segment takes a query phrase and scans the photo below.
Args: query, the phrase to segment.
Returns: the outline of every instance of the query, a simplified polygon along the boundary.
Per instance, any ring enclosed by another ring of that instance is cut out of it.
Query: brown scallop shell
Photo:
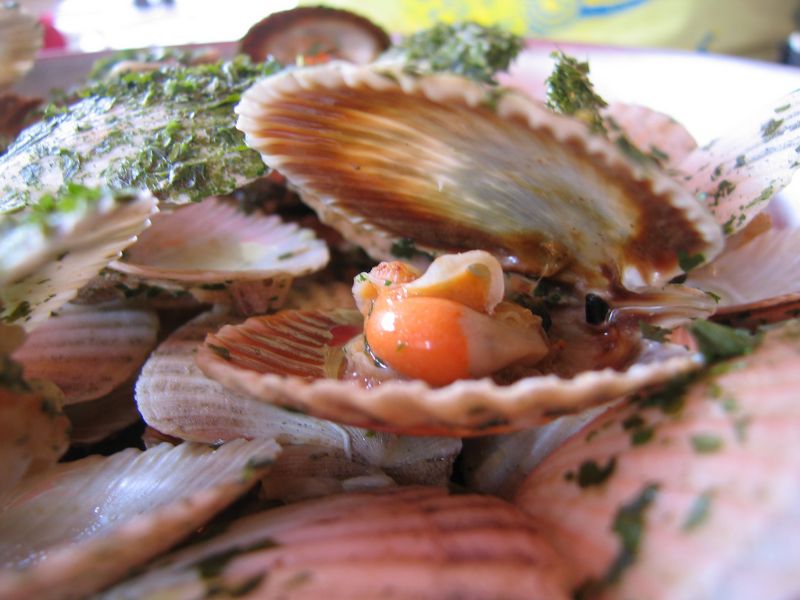
[[[486,599],[490,598],[566,600],[570,577],[561,560],[539,534],[535,522],[503,500],[480,495],[448,495],[444,488],[410,487],[337,495],[258,513],[231,523],[222,535],[186,547],[153,566],[152,570],[109,591],[103,598],[146,597],[189,598],[204,589],[241,590],[244,597],[299,599],[310,598]],[[228,557],[212,571],[212,557]]]
[[[613,408],[539,464],[525,481],[514,502],[540,522],[548,539],[569,559],[574,572],[592,598],[791,598],[800,592],[797,568],[800,528],[800,478],[797,467],[800,456],[800,404],[796,401],[800,377],[800,322],[791,321],[765,332],[759,346],[750,353],[715,365],[704,375]]]
[[[554,374],[523,378],[509,385],[501,385],[490,379],[462,380],[441,388],[433,388],[421,380],[389,380],[369,390],[352,380],[341,380],[346,364],[343,345],[361,332],[362,317],[356,310],[288,311],[269,316],[254,317],[237,326],[227,326],[208,336],[197,354],[197,363],[206,374],[230,389],[272,403],[292,408],[319,417],[358,426],[413,435],[469,436],[522,429],[605,402],[694,369],[700,366],[696,358],[686,353],[630,366],[624,372],[610,368],[569,374],[567,379]],[[606,348],[606,356],[614,354]]]
[[[282,72],[257,83],[244,94],[236,110],[248,144],[261,153],[265,162],[285,175],[325,221],[381,259],[391,258],[393,243],[410,237],[420,248],[434,252],[482,249],[492,252],[508,269],[585,283],[586,287],[608,289],[615,280],[630,289],[661,285],[682,272],[678,255],[712,257],[722,249],[722,236],[718,225],[687,190],[652,164],[634,159],[604,137],[591,134],[582,122],[554,113],[522,94],[490,88],[451,74],[413,76],[392,65],[379,63],[362,67],[341,63]]]
[[[390,39],[386,32],[368,19],[348,10],[322,6],[305,6],[271,14],[251,27],[240,42],[239,51],[257,62],[263,61],[270,55],[283,64],[294,64],[299,55],[312,59],[322,54],[328,59],[342,59],[359,64],[371,62],[390,46]]]

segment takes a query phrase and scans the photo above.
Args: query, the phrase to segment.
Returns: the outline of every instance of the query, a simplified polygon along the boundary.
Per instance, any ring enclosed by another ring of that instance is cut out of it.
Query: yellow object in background
[[[800,11],[800,0],[497,0],[490,1],[460,0],[390,0],[367,2],[360,0],[327,0],[326,4],[350,9],[374,20],[391,32],[407,33],[419,30],[439,21],[473,20],[483,24],[495,24],[519,34],[563,41],[643,47],[666,47],[693,50],[697,49],[771,59],[778,58],[780,45],[795,28],[795,17]]]

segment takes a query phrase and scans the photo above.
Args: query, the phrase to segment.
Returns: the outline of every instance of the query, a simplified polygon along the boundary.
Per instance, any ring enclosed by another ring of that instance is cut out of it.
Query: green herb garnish
[[[547,106],[558,113],[574,116],[585,122],[595,133],[607,133],[600,111],[608,105],[596,92],[588,76],[590,71],[588,63],[580,61],[559,51],[551,54],[557,61],[554,71],[546,81],[548,88]]]
[[[736,329],[710,321],[696,320],[689,327],[690,332],[696,341],[700,351],[706,358],[710,362],[721,360],[750,353],[758,343],[759,336],[740,329]]]
[[[496,83],[494,77],[496,73],[507,69],[511,62],[523,48],[523,39],[498,27],[480,25],[472,21],[453,24],[439,23],[432,27],[409,36],[387,52],[387,56],[403,58],[406,72],[417,74],[436,72],[449,72],[461,75],[480,82],[492,84]]]

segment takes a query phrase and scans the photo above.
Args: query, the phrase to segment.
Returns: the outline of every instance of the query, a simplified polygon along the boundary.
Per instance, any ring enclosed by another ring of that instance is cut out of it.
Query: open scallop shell
[[[86,190],[71,193],[79,199],[73,209],[48,212],[46,208],[41,209],[45,216],[37,218],[35,209],[30,206],[12,214],[0,214],[0,301],[3,310],[0,319],[23,324],[28,329],[33,329],[77,294],[78,290],[99,272],[124,249],[135,241],[137,235],[150,224],[149,217],[157,211],[155,198],[149,194],[133,195],[105,190],[97,192]],[[56,202],[64,201],[61,197],[57,197]]]
[[[108,394],[128,380],[137,372],[156,343],[159,324],[157,315],[149,310],[118,305],[90,306],[65,305],[57,316],[51,318],[30,334],[25,342],[12,356],[25,367],[26,377],[50,380],[64,392],[66,405],[98,399]]]
[[[17,2],[3,2],[0,6],[0,89],[13,83],[21,77],[32,68],[36,54],[43,44],[43,32],[41,26],[33,16],[22,12]]]
[[[502,92],[453,75],[412,76],[387,63],[361,67],[340,63],[278,73],[256,84],[246,92],[236,110],[248,144],[261,153],[265,162],[285,175],[324,220],[380,258],[390,258],[393,243],[410,236],[420,248],[437,252],[480,248],[494,253],[509,269],[583,282],[590,288],[609,289],[612,279],[631,289],[659,285],[681,273],[678,255],[713,257],[722,249],[722,236],[714,220],[681,185],[650,164],[632,158],[607,139],[590,133],[582,122],[554,113],[526,96],[510,91]]]
[[[311,61],[319,60],[321,55],[327,60],[337,58],[360,64],[370,63],[390,46],[389,35],[378,26],[367,19],[350,11],[322,6],[306,6],[273,13],[250,28],[240,42],[240,51],[256,62],[262,61],[271,56],[283,64],[294,64],[298,59]]]
[[[246,315],[278,308],[284,300],[293,278],[311,273],[324,267],[329,259],[327,247],[311,230],[301,228],[295,223],[285,223],[277,216],[257,212],[246,214],[232,203],[213,196],[201,202],[154,217],[152,226],[141,235],[136,243],[127,249],[123,258],[111,264],[111,268],[155,286],[189,289],[201,300],[234,302]]]
[[[78,461],[61,464],[39,475],[28,478],[13,490],[0,496],[0,595],[5,598],[82,598],[119,579],[131,570],[167,549],[209,520],[213,515],[231,503],[255,483],[255,478],[277,455],[279,449],[273,441],[246,442],[239,440],[215,449],[189,444],[174,447],[163,444],[145,452],[129,449],[109,457],[94,456]]]
[[[198,598],[210,589],[237,596],[267,598],[376,598],[380,597],[426,599],[443,598],[566,599],[569,576],[558,557],[538,533],[535,522],[499,499],[473,495],[448,495],[444,489],[412,487],[338,495],[263,512],[235,521],[219,536],[186,547],[154,565],[150,571],[106,592],[102,598]]]
[[[800,458],[800,406],[796,400],[800,377],[800,322],[790,321],[765,333],[759,346],[751,353],[719,364],[689,385],[682,383],[609,411],[543,461],[527,478],[514,502],[540,522],[546,535],[569,560],[580,581],[593,580],[585,589],[599,598],[792,598],[800,593],[797,568],[800,528],[800,476],[796,467]]]
[[[241,325],[223,327],[218,333],[209,335],[197,354],[198,365],[208,375],[232,390],[319,417],[368,428],[413,434],[467,436],[514,430],[542,423],[563,414],[574,413],[697,368],[699,364],[696,357],[683,353],[649,363],[635,364],[625,371],[609,368],[575,374],[570,380],[551,375],[524,378],[509,385],[500,385],[490,379],[462,380],[441,388],[433,388],[421,380],[388,381],[370,389],[361,388],[357,382],[340,380],[345,363],[343,345],[361,332],[362,316],[356,311],[338,310],[334,311],[285,311],[269,316],[250,318]]]
[[[224,324],[239,321],[225,314],[206,313],[197,317],[176,331],[157,348],[145,365],[136,385],[136,397],[140,411],[148,424],[165,434],[189,440],[210,443],[243,437],[251,439],[274,439],[282,444],[299,444],[320,447],[336,455],[330,459],[341,464],[368,466],[378,468],[400,483],[444,484],[450,476],[453,462],[461,447],[460,441],[448,438],[433,438],[415,439],[350,427],[287,411],[242,394],[225,389],[222,385],[206,377],[195,364],[193,357],[208,333],[215,331]],[[312,468],[319,472],[319,467],[305,466],[305,470]],[[354,472],[346,471],[344,475],[352,476]],[[289,460],[282,457],[278,462]]]

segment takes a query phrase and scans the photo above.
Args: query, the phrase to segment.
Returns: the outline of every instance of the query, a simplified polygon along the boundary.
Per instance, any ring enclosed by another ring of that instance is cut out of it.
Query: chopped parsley
[[[207,343],[208,348],[223,359],[227,361],[231,361],[231,356],[230,352],[227,348],[217,345]]]
[[[582,463],[578,469],[577,484],[582,488],[601,485],[604,482],[613,474],[616,466],[616,457],[611,457],[606,465],[602,467],[592,460],[587,460]]]
[[[678,250],[677,255],[679,267],[685,272],[687,272],[697,267],[705,262],[705,257],[701,252],[693,255],[689,255],[683,250]]]
[[[696,320],[689,325],[689,330],[697,343],[701,353],[711,362],[730,358],[750,353],[756,347],[760,337],[741,329],[736,329],[706,320]]]
[[[723,448],[723,443],[722,439],[715,435],[709,434],[698,434],[691,436],[690,441],[694,451],[700,454],[708,454],[716,452]]]
[[[548,91],[547,106],[557,112],[575,117],[585,122],[596,133],[607,133],[600,111],[608,105],[594,90],[593,85],[589,79],[590,68],[588,62],[580,62],[575,58],[558,51],[550,55],[557,60],[553,73],[546,80]]]
[[[645,485],[639,495],[628,503],[620,507],[612,524],[612,530],[618,537],[620,544],[620,551],[608,571],[604,579],[604,583],[611,584],[617,582],[625,570],[635,562],[640,548],[645,528],[645,519],[647,511],[655,500],[658,490],[658,485],[653,483]]]
[[[682,528],[686,531],[690,531],[702,525],[707,519],[710,513],[712,497],[711,492],[705,492],[696,498],[690,509]]]
[[[388,56],[401,58],[405,64],[404,71],[415,74],[445,72],[451,72],[484,83],[495,84],[495,74],[506,69],[523,48],[523,38],[495,26],[484,26],[471,21],[452,24],[438,23],[432,27],[409,36],[387,52]]]

